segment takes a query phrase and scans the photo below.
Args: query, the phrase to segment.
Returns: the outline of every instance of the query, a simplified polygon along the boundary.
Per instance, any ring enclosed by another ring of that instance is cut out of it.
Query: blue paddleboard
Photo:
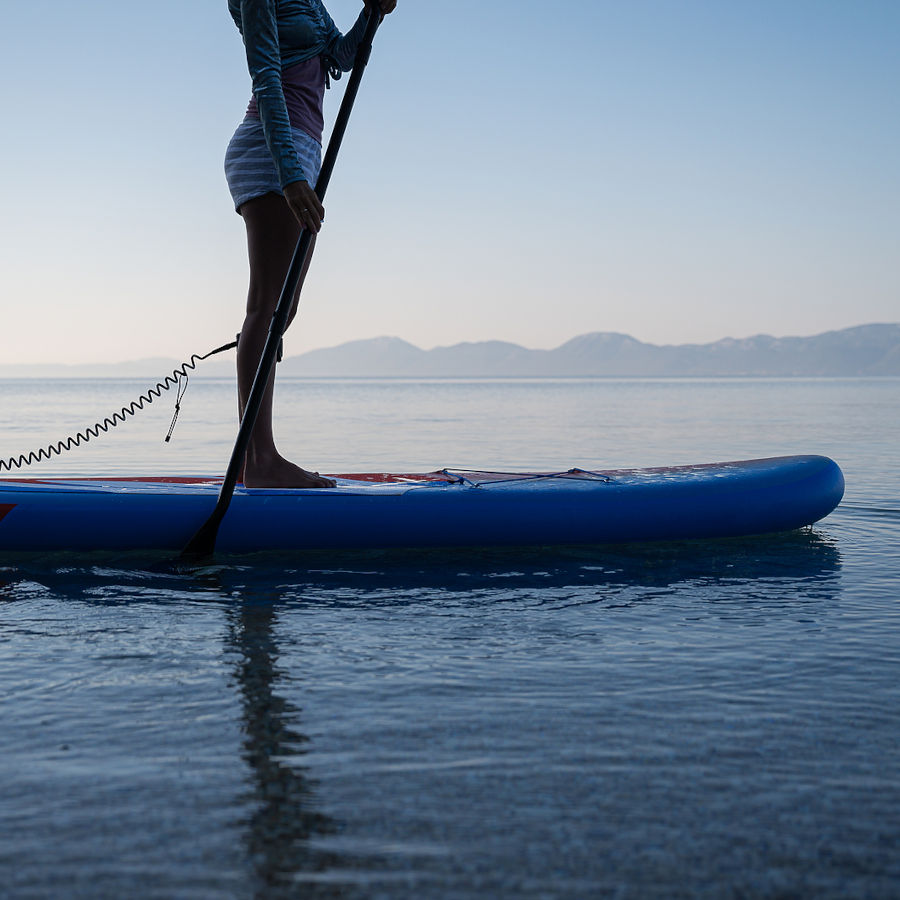
[[[554,473],[497,473],[449,470],[417,475],[363,474],[339,476],[334,489],[245,489],[239,485],[219,532],[216,550],[227,553],[335,549],[592,544],[727,537],[785,531],[812,524],[828,515],[842,500],[844,481],[839,465],[822,455],[788,457],[661,468],[588,471],[577,469]],[[218,478],[73,478],[0,479],[0,551],[181,550],[212,512],[221,482]]]

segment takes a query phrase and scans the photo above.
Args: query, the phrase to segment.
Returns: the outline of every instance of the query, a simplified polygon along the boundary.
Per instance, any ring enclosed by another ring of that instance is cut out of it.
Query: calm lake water
[[[183,572],[162,556],[0,556],[0,894],[16,898],[211,898],[898,897],[900,880],[900,380],[288,380],[278,388],[279,443],[299,462],[325,472],[424,471],[444,466],[523,469],[673,464],[817,452],[838,460],[848,481],[843,505],[811,530],[742,540],[546,550],[235,557]],[[223,471],[233,437],[234,390],[228,381],[193,379],[172,443],[163,444],[175,399],[169,394],[112,434],[30,471],[35,474],[209,474]],[[144,390],[143,381],[0,381],[0,458],[36,448],[94,422]]]

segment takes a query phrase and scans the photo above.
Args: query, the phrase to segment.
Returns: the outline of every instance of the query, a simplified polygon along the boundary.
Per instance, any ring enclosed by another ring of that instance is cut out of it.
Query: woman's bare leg
[[[271,193],[244,203],[240,211],[246,225],[250,266],[250,279],[246,316],[241,330],[237,354],[237,370],[239,409],[241,416],[247,401],[267,337],[269,328],[300,233],[301,227],[282,196]],[[246,457],[243,480],[246,487],[333,487],[335,482],[303,469],[282,457],[275,447],[272,423],[272,406],[275,373],[273,368],[250,441]],[[299,295],[312,255],[311,248],[288,322],[296,315]]]

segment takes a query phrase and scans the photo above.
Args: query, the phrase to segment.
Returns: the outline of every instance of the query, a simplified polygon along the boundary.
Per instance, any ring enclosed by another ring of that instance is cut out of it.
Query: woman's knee
[[[275,283],[266,279],[255,279],[251,276],[246,305],[246,314],[248,318],[263,316],[271,319],[278,301],[280,289],[275,287]]]

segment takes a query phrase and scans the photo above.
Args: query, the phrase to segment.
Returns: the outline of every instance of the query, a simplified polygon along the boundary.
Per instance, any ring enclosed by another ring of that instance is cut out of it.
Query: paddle
[[[311,247],[312,234],[304,229],[297,245],[272,320],[267,338],[241,421],[239,430],[215,508],[209,518],[199,529],[182,552],[181,559],[209,557],[214,551],[219,528],[231,502],[237,479],[242,467],[253,428],[256,422],[263,397],[277,354],[280,341],[285,329],[295,293]],[[369,59],[375,34],[380,24],[381,16],[374,9],[370,15],[352,70],[315,188],[319,201],[324,199],[366,65]]]

